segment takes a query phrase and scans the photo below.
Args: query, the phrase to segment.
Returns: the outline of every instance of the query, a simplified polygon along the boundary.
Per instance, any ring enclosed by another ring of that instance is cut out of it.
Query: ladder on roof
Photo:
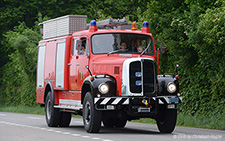
[[[96,25],[98,29],[131,29],[131,23],[127,23],[129,22],[125,19],[127,18],[119,19],[114,19],[110,17],[109,19],[104,20],[96,22]],[[91,24],[87,24],[87,29],[89,29],[90,25]]]

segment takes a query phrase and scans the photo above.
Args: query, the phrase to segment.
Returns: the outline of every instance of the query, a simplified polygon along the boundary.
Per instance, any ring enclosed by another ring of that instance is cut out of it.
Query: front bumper
[[[130,110],[138,112],[149,112],[153,110],[151,109],[156,109],[156,108],[158,104],[173,105],[178,104],[182,102],[182,97],[172,96],[160,96],[156,97],[106,97],[94,98],[94,103],[97,110],[113,110],[120,109],[124,107],[129,107]],[[169,106],[172,107],[176,108],[176,106]]]

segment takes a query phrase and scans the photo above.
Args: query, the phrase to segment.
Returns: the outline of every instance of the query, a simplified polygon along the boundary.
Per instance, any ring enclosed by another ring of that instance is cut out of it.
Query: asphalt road
[[[194,128],[180,127],[176,127],[175,131],[171,134],[163,134],[159,133],[156,125],[152,124],[148,124],[128,122],[125,128],[122,129],[114,128],[111,129],[102,127],[100,133],[90,134],[84,130],[83,125],[82,119],[78,118],[73,118],[69,127],[65,128],[52,128],[48,127],[45,121],[45,116],[41,115],[20,114],[16,113],[12,113],[0,112],[0,141],[53,141],[51,140],[58,141],[76,140],[89,141],[152,141],[157,141],[157,140],[161,141],[166,140],[166,141],[183,140],[206,140],[213,141],[211,140],[220,141],[225,141],[225,131]]]

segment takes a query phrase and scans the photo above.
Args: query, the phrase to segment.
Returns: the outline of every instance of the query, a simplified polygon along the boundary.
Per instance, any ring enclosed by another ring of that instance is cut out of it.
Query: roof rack
[[[129,22],[125,19],[127,18],[119,19],[114,19],[110,17],[109,19],[104,20],[96,22],[96,25],[98,29],[131,29],[131,23],[127,23]],[[89,29],[90,25],[91,24],[87,24],[87,28],[85,29]]]

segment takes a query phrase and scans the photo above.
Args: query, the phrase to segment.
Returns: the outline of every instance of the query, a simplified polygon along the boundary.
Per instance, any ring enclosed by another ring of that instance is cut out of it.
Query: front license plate
[[[138,112],[150,112],[150,108],[140,107],[138,108]]]
[[[169,98],[169,103],[178,103],[179,101],[179,99],[177,98]]]

